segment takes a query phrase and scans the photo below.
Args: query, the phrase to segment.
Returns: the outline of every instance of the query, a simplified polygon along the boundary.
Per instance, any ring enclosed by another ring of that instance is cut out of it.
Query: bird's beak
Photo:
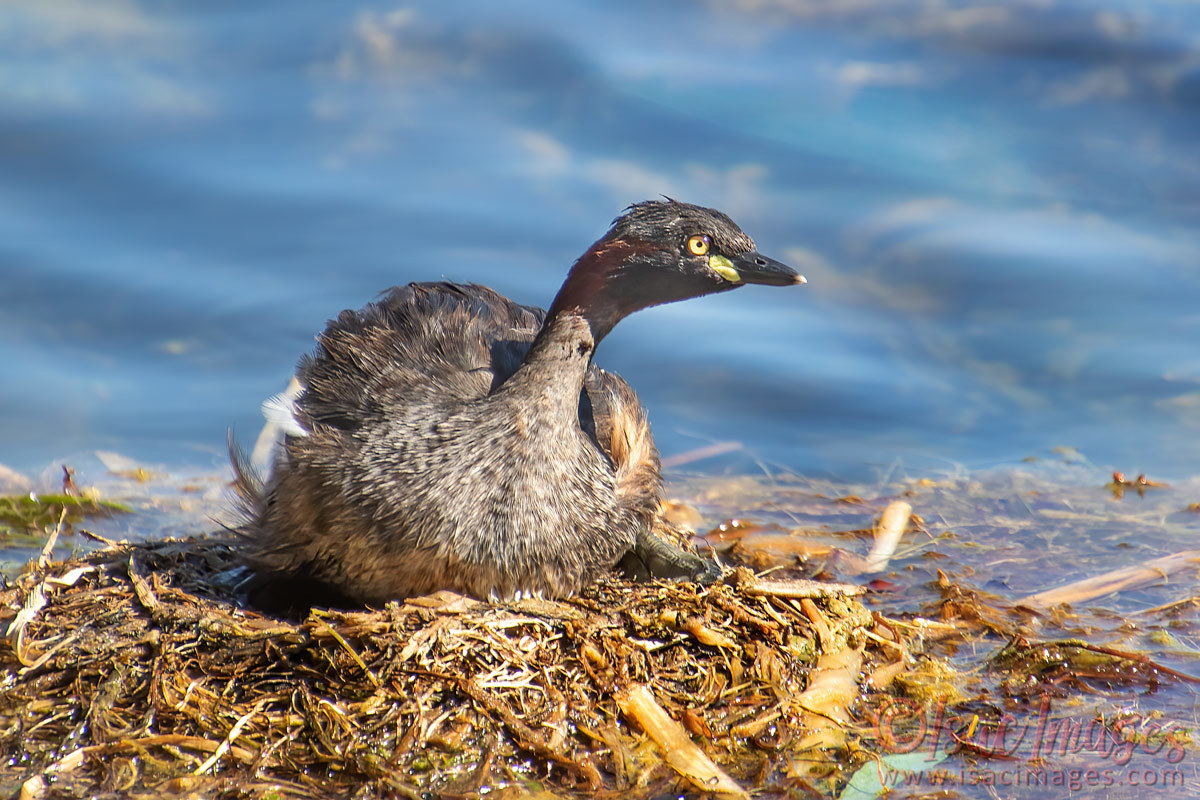
[[[747,283],[782,286],[807,283],[805,277],[783,263],[762,255],[756,251],[750,251],[731,259],[721,255],[713,254],[709,260],[709,266],[722,277],[734,283]]]

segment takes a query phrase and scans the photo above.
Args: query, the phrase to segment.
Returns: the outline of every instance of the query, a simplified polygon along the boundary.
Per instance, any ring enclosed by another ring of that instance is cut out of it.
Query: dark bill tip
[[[806,278],[787,265],[763,255],[755,251],[750,251],[739,256],[731,261],[743,282],[766,285],[787,286],[807,283]]]

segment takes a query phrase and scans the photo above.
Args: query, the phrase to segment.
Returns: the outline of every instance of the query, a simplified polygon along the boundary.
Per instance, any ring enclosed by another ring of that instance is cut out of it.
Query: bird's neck
[[[638,297],[637,287],[625,270],[641,251],[651,249],[646,243],[617,239],[613,240],[603,239],[596,243],[577,260],[548,310],[543,330],[547,329],[561,315],[574,315],[586,320],[595,345],[604,338],[622,318],[648,304]]]
[[[564,312],[548,318],[531,346],[521,365],[499,389],[496,394],[521,395],[532,399],[527,406],[533,414],[545,413],[553,417],[568,419],[577,418],[581,392],[596,342],[590,324],[582,315],[572,312]]]
[[[580,394],[595,347],[617,322],[638,307],[630,303],[622,289],[621,271],[630,258],[638,252],[637,246],[626,241],[601,239],[578,259],[548,310],[544,322],[520,367],[502,386],[498,392],[520,394],[535,398],[535,409],[577,418]]]

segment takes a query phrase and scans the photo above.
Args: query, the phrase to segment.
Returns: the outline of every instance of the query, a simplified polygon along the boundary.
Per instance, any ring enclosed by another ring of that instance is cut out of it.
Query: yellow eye
[[[687,246],[690,253],[697,256],[701,256],[707,254],[710,248],[711,240],[709,236],[705,235],[694,235],[689,238],[687,242]]]

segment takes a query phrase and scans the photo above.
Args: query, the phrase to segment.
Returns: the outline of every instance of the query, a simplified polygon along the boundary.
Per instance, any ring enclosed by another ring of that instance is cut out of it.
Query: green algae
[[[87,518],[110,516],[117,513],[130,513],[134,510],[125,504],[91,497],[60,494],[30,494],[0,496],[0,537],[6,539],[39,533],[62,522],[68,524],[75,523]]]

